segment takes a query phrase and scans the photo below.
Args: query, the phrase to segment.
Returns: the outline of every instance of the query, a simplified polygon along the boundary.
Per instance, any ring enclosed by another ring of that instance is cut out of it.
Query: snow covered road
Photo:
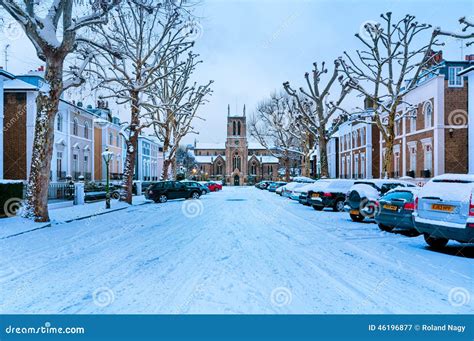
[[[147,204],[90,219],[59,225],[0,241],[0,313],[473,313],[473,258],[455,255],[459,251],[472,257],[473,247],[462,248],[461,244],[452,243],[443,254],[426,248],[422,237],[412,238],[380,231],[374,223],[352,223],[347,213],[319,212],[271,193],[253,188],[225,187],[222,192],[208,194],[197,201],[174,201],[163,204]]]

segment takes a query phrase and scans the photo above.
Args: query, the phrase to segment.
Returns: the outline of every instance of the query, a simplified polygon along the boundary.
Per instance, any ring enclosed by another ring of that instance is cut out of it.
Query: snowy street
[[[458,295],[473,293],[472,245],[462,250],[465,257],[456,254],[463,245],[451,242],[444,252],[433,251],[426,247],[422,237],[410,238],[403,235],[380,231],[375,223],[351,223],[348,213],[319,212],[278,195],[250,187],[224,187],[223,191],[206,195],[199,200],[179,200],[161,204],[151,203],[88,219],[77,221],[27,233],[0,241],[0,308],[1,313],[223,313],[415,313],[472,313],[472,300],[460,305]]]

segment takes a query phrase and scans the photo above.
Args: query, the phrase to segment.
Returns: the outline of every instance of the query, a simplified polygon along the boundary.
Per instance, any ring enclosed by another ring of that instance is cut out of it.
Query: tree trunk
[[[135,171],[135,166],[138,144],[138,138],[139,134],[137,129],[140,125],[139,113],[138,104],[138,92],[134,92],[131,94],[132,100],[131,116],[130,133],[129,138],[126,145],[127,149],[126,154],[125,167],[123,177],[124,187],[122,191],[120,200],[125,202],[132,205],[133,189],[133,179]]]
[[[320,134],[319,143],[319,151],[320,171],[320,176],[321,178],[325,177],[328,178],[329,176],[328,164],[327,147],[327,142],[324,136]]]
[[[388,177],[390,177],[390,172],[392,168],[393,153],[394,139],[394,135],[390,134],[385,142],[385,154],[383,159],[382,176],[383,178]]]
[[[176,159],[175,157],[171,160],[171,164],[172,174],[173,180],[176,180],[177,174],[176,169],[177,171],[176,163]]]
[[[286,152],[286,156],[285,156],[283,161],[285,170],[285,181],[288,182],[290,181],[290,160],[288,154],[288,152]]]
[[[25,202],[24,217],[33,218],[37,222],[49,222],[48,203],[48,190],[50,179],[51,160],[53,151],[54,137],[54,123],[55,117],[58,111],[59,101],[62,92],[63,84],[62,78],[63,66],[63,58],[55,58],[52,60],[46,60],[46,66],[45,81],[49,86],[49,90],[46,94],[40,92],[36,100],[37,106],[37,113],[35,121],[35,131],[30,172],[29,176]]]
[[[163,162],[162,179],[164,180],[168,180],[169,176],[169,171],[171,164],[171,160],[170,160],[166,158]]]

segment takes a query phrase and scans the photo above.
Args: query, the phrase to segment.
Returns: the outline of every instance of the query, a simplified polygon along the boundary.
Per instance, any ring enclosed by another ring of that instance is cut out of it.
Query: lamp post
[[[261,173],[261,181],[265,180],[264,179],[263,166],[263,159],[261,155],[260,157]]]
[[[106,169],[106,209],[110,209],[110,200],[109,181],[109,164],[112,158],[113,154],[113,153],[108,150],[108,148],[107,146],[102,154],[103,159],[105,163]]]

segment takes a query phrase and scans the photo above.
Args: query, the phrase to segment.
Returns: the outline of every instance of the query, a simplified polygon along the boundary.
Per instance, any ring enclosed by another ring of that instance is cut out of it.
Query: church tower
[[[248,166],[248,151],[247,132],[246,121],[245,104],[244,106],[242,115],[234,116],[230,116],[230,107],[228,107],[227,126],[226,153],[226,181],[232,185],[242,185],[247,182]]]

